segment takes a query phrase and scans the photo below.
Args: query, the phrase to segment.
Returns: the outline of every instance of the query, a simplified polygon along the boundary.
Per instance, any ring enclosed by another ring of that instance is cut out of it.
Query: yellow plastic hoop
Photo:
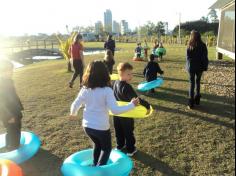
[[[115,116],[127,118],[133,118],[137,119],[135,118],[139,119],[146,118],[152,115],[153,111],[154,111],[152,106],[150,107],[150,111],[148,115],[147,112],[148,111],[144,106],[140,105],[136,107],[132,110],[128,111],[128,112],[117,115],[115,115],[110,112],[108,113],[112,116]],[[117,102],[119,106],[123,106],[129,104],[129,102],[125,102],[119,101]]]
[[[110,76],[111,80],[114,81],[119,79],[119,75],[117,74],[113,74],[111,75]]]

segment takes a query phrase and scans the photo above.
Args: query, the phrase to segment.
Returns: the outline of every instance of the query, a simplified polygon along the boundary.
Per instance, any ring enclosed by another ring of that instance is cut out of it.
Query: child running
[[[113,86],[114,93],[117,101],[123,101],[128,102],[132,100],[134,98],[138,98],[140,102],[140,104],[144,106],[149,110],[150,110],[150,105],[145,101],[139,98],[138,97],[136,93],[130,84],[130,83],[132,79],[132,74],[133,66],[128,63],[120,63],[117,68],[120,79],[115,82]],[[120,150],[124,149],[126,147],[128,153],[126,154],[129,156],[133,156],[137,151],[136,147],[135,146],[136,140],[134,134],[134,119],[132,118],[123,118],[115,116],[114,117],[114,124],[116,135],[117,145],[117,149]]]
[[[13,71],[13,65],[10,61],[6,60],[1,60],[0,63],[0,118],[3,123],[3,124],[6,129],[6,145],[4,149],[6,153],[6,151],[11,151],[16,149],[20,146],[21,130],[21,120],[23,116],[22,114],[23,108],[22,104],[16,92],[13,80],[12,81]]]
[[[143,74],[146,79],[147,82],[149,82],[153,81],[157,79],[157,73],[160,73],[158,74],[163,75],[164,73],[164,71],[162,71],[158,63],[156,62],[155,61],[155,55],[151,54],[150,57],[150,59],[147,65],[144,70]],[[151,89],[150,93],[155,93],[155,89]]]
[[[81,34],[77,34],[74,39],[74,41],[72,45],[70,47],[68,53],[69,53],[71,57],[73,62],[74,72],[74,73],[69,83],[69,87],[72,88],[73,88],[74,82],[78,76],[79,74],[80,78],[80,87],[82,87],[82,80],[84,68],[84,57],[83,53],[84,49],[82,42],[82,38],[83,39]]]
[[[111,151],[112,147],[111,140],[111,136],[109,120],[109,115],[108,110],[111,110],[113,114],[119,114],[131,110],[140,103],[137,98],[132,100],[128,105],[124,106],[118,106],[112,90],[110,87],[110,76],[105,65],[102,61],[92,61],[89,65],[83,78],[83,86],[78,96],[71,106],[71,114],[72,118],[76,116],[79,109],[80,109],[81,105],[85,105],[83,116],[83,127],[85,132],[94,143],[94,151],[93,155],[94,159],[93,162],[93,166],[99,166],[106,165],[108,161]]]

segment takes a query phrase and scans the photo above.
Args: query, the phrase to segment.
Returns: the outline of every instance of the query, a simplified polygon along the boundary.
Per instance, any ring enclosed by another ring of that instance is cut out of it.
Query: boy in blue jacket
[[[156,62],[155,61],[155,56],[156,55],[152,54],[151,53],[149,61],[147,65],[144,69],[143,74],[146,79],[147,82],[149,82],[153,81],[157,79],[157,73],[160,73],[158,74],[163,75],[164,73],[164,71],[162,71],[158,63]],[[155,93],[155,89],[153,89],[149,92],[151,93]]]

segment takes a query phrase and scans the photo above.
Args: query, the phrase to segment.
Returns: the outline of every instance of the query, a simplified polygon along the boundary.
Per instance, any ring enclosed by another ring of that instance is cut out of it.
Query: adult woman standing
[[[82,81],[84,66],[84,57],[83,53],[84,49],[82,42],[82,36],[81,34],[77,34],[74,39],[74,41],[72,45],[70,46],[69,51],[68,51],[72,59],[74,69],[74,73],[70,82],[69,83],[69,87],[72,88],[73,88],[74,82],[78,75],[80,76],[80,88],[82,85]]]
[[[112,35],[108,35],[107,41],[105,42],[104,47],[106,50],[111,50],[114,57],[115,54],[115,50],[116,46],[115,42],[112,38]]]
[[[200,91],[201,85],[200,85],[203,72],[208,70],[208,62],[209,64],[208,55],[208,50],[206,44],[202,41],[200,33],[196,31],[192,31],[191,34],[190,39],[187,50],[186,69],[188,71],[190,79],[190,83],[189,96],[190,98],[188,104],[188,108],[191,109],[193,108],[195,104],[200,106],[200,100],[201,96]],[[195,92],[195,85],[196,87],[196,95]]]

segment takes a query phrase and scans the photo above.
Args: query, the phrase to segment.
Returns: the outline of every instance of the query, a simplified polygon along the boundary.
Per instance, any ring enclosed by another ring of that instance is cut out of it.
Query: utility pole
[[[169,31],[169,23],[167,22],[165,23],[166,27],[166,35],[168,35]]]
[[[179,12],[179,44],[181,44],[181,12]]]

